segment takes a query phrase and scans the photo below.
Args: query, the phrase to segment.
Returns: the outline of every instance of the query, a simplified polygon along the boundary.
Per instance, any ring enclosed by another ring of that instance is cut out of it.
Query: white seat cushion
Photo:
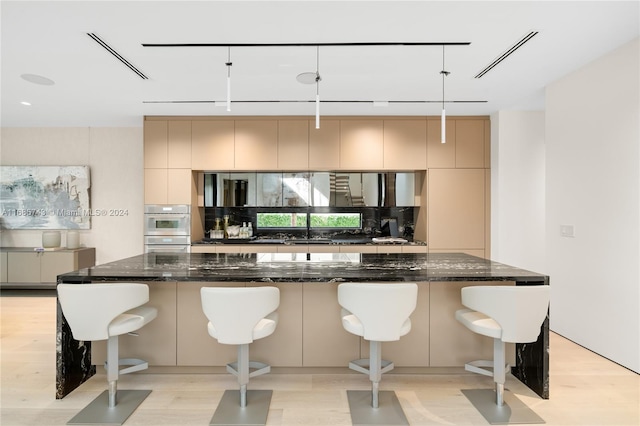
[[[498,323],[491,318],[479,312],[468,309],[463,309],[456,311],[455,318],[473,332],[494,338],[501,338],[502,334],[502,329]]]
[[[146,306],[142,306],[128,311],[116,317],[109,325],[109,335],[113,336],[125,334],[139,329],[157,317],[157,308]]]
[[[353,314],[343,309],[342,312],[342,323],[345,330],[353,334],[360,336],[364,336],[364,326],[362,322]],[[411,322],[409,318],[402,324],[400,331],[400,336],[406,335],[411,329]]]
[[[256,325],[253,330],[253,340],[261,339],[270,335],[275,331],[278,321],[278,312],[274,312],[261,319],[260,319]],[[208,324],[208,331],[209,335],[217,339],[218,337],[218,333],[216,329],[210,321]]]

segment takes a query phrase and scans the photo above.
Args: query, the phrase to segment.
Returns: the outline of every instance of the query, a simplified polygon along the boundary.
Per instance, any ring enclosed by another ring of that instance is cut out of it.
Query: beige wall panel
[[[192,182],[193,182],[191,169],[167,169],[167,204],[186,204],[191,205],[192,201]]]
[[[455,133],[456,149],[456,168],[484,168],[485,158],[485,119],[470,119],[468,120],[455,120],[456,129]]]
[[[242,246],[240,245],[235,245],[223,244],[225,245],[220,245],[216,247],[216,252],[219,253],[240,253],[241,251]]]
[[[192,154],[191,151],[191,141],[192,137],[191,132],[191,121],[169,121],[168,124],[167,151],[168,155],[167,164],[167,168],[186,168],[191,169]]]
[[[399,341],[387,342],[382,342],[382,355],[383,359],[393,362],[397,367],[429,367],[429,343],[430,339],[429,314],[430,305],[429,301],[430,295],[428,283],[418,283],[418,297],[416,309],[410,317],[411,321],[411,331],[406,335],[401,337]],[[369,352],[369,342],[361,338],[361,357],[368,358]]]
[[[307,170],[309,166],[309,124],[308,120],[278,120],[278,170]]]
[[[502,281],[498,282],[430,282],[430,367],[460,367],[468,362],[482,359],[493,360],[493,339],[472,332],[455,319],[455,311],[465,308],[461,303],[461,289],[466,286],[481,285],[514,285],[514,282]],[[515,366],[514,357],[515,352],[514,345],[510,344],[507,347],[507,362]]]
[[[277,246],[277,252],[280,253],[308,253],[308,245],[298,244],[300,245],[281,245]]]
[[[240,253],[277,253],[277,245],[261,244],[248,244],[240,247]]]
[[[167,169],[144,169],[144,204],[167,204],[168,182],[168,176]]]
[[[349,333],[343,329],[340,315],[341,309],[337,300],[337,283],[303,283],[303,365],[307,367],[347,367],[350,360],[360,359],[360,346],[359,337]]]
[[[208,170],[212,171],[225,170],[233,170],[234,166],[234,121],[230,120],[222,120],[200,121],[194,120],[192,123],[192,153],[191,166],[193,170]]]
[[[156,318],[137,331],[138,336],[125,335],[119,336],[119,358],[139,358],[148,362],[150,366],[176,366],[176,282],[153,282],[149,284],[149,305],[158,309],[158,314]],[[104,364],[106,357],[106,340],[104,341],[92,342],[92,363],[96,365]]]
[[[372,119],[370,120],[341,120],[340,127],[340,169],[345,170],[375,170],[383,168],[383,121],[379,119]]]
[[[177,292],[177,364],[181,366],[222,366],[237,360],[237,346],[221,344],[208,334],[207,327],[208,321],[202,309],[200,290],[203,286],[212,287],[244,287],[246,283],[210,282],[180,282]]]
[[[485,189],[485,174],[484,169],[433,169],[429,171],[428,218],[429,249],[484,249],[485,245]]]
[[[315,129],[315,122],[309,122],[309,151],[308,158],[310,170],[335,170],[340,168],[340,120],[327,120],[321,119],[320,129]]]
[[[274,120],[236,120],[235,125],[235,169],[240,170],[276,170],[278,166],[278,122]]]
[[[427,169],[438,168],[455,168],[456,152],[456,119],[446,119],[446,144],[441,144],[441,123],[440,119],[427,119]]]
[[[167,121],[144,121],[144,168],[166,168],[168,164],[167,145],[168,132]]]
[[[484,121],[484,141],[485,145],[484,152],[484,168],[491,168],[491,121],[488,119]]]
[[[280,290],[280,304],[278,310],[278,322],[275,332],[271,335],[256,341],[249,346],[250,360],[264,362],[274,367],[302,367],[302,344],[303,340],[302,329],[302,285],[295,283],[280,283],[276,285]],[[274,284],[248,283],[247,286],[261,286]]]
[[[383,135],[384,139],[383,152],[383,168],[386,170],[422,170],[426,169],[427,152],[427,136],[426,138],[427,124],[426,119],[417,119],[415,120],[384,120],[384,124]]]

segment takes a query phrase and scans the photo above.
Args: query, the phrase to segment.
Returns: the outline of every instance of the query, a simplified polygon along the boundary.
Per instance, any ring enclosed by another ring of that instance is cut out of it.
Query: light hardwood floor
[[[55,399],[55,298],[52,292],[47,293],[5,293],[0,298],[1,344],[1,409],[0,422],[2,426],[25,425],[64,425],[72,416],[106,388],[105,376],[101,372],[61,401]],[[552,333],[551,338],[550,400],[542,400],[513,377],[508,377],[506,387],[550,425],[640,425],[640,376],[565,339]],[[366,376],[359,374],[271,374],[251,380],[249,389],[274,389],[268,425],[351,425],[346,394],[347,389],[369,389],[369,382]],[[235,379],[228,374],[136,374],[121,377],[119,384],[120,389],[148,388],[154,391],[127,421],[125,425],[207,425],[224,390],[237,388]],[[488,424],[460,392],[463,388],[492,388],[491,378],[466,373],[417,375],[386,374],[380,388],[395,390],[411,425],[483,425]]]

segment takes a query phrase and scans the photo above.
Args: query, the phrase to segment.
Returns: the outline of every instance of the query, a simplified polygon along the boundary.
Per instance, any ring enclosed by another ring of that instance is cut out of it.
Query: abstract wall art
[[[91,222],[90,197],[89,199],[90,178],[88,166],[0,166],[0,226],[4,229],[90,229]]]

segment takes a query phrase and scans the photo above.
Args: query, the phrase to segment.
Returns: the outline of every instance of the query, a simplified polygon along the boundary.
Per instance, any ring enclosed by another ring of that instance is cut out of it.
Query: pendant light
[[[316,74],[315,78],[316,86],[316,111],[315,116],[316,114],[316,119],[315,128],[318,129],[320,128],[320,104],[319,87],[319,83],[321,79],[319,72],[319,46],[316,46],[317,50],[316,67]]]
[[[225,64],[227,67],[227,96],[226,107],[227,111],[231,111],[231,79],[230,74],[232,63],[230,59],[230,47],[228,47],[228,59],[226,63]]]
[[[441,142],[442,144],[446,143],[446,124],[445,101],[445,77],[451,74],[445,70],[445,47],[443,44],[442,49],[442,53],[443,57],[442,64],[442,70],[439,72],[442,76],[442,100],[441,123]]]

